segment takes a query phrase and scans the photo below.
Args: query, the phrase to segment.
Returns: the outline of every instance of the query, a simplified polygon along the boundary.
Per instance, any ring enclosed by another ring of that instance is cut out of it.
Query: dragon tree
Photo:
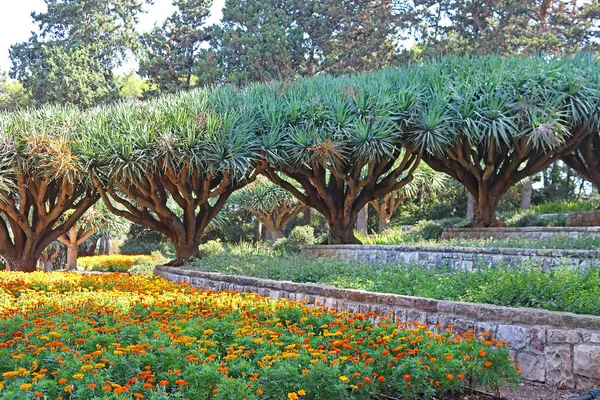
[[[37,262],[49,245],[70,230],[78,220],[99,198],[89,178],[85,159],[79,156],[81,144],[85,142],[85,137],[78,135],[79,113],[72,109],[44,108],[39,110],[0,115],[0,254],[7,262],[11,270],[31,272],[35,270]]]
[[[90,149],[95,162],[92,166],[94,183],[108,209],[117,215],[161,233],[170,239],[175,247],[176,257],[169,265],[178,266],[199,255],[198,246],[209,225],[233,192],[255,179],[260,170],[261,165],[250,113],[238,95],[228,86],[214,91],[197,90],[175,96],[162,97],[153,101],[124,103],[90,113],[88,129],[96,144]]]
[[[263,178],[244,188],[237,192],[234,197],[237,204],[250,212],[262,223],[269,229],[272,239],[275,240],[284,237],[284,228],[296,218],[306,207],[306,206],[293,196],[285,189],[268,181]]]
[[[599,131],[584,138],[579,146],[571,153],[564,156],[563,159],[568,166],[576,171],[583,178],[590,181],[596,189],[600,191],[600,131]]]
[[[262,106],[260,111],[264,154],[269,163],[264,173],[270,180],[286,189],[302,202],[321,213],[328,223],[329,231],[327,242],[331,244],[345,244],[360,243],[354,234],[358,213],[366,204],[394,190],[398,190],[411,181],[412,174],[422,158],[420,152],[405,148],[403,141],[402,122],[396,111],[405,107],[406,97],[397,93],[396,71],[390,70],[376,73],[339,78],[323,77],[307,79],[289,85],[273,84],[259,93],[252,94]]]
[[[378,214],[379,218],[378,233],[381,233],[390,226],[392,215],[400,206],[404,201],[418,198],[421,199],[426,195],[434,196],[446,187],[450,179],[446,174],[438,172],[432,169],[425,164],[420,164],[419,168],[414,172],[412,181],[400,189],[395,191],[390,192],[380,198],[371,201],[370,203]]]
[[[565,155],[573,153],[597,128],[600,113],[598,109],[600,64],[597,58],[590,56],[579,56],[560,59],[479,57],[463,59],[447,59],[420,67],[422,76],[418,81],[418,99],[407,123],[408,143],[423,150],[423,160],[433,168],[449,175],[465,186],[475,200],[475,215],[470,225],[476,227],[504,226],[495,216],[496,207],[504,194],[519,181],[538,172]]]

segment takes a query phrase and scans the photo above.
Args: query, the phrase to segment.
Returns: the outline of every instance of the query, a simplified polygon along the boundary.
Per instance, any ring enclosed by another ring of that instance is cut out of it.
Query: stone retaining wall
[[[567,227],[600,227],[600,210],[594,210],[592,211],[584,211],[572,212],[567,214],[566,223]]]
[[[596,227],[531,227],[509,228],[496,227],[494,228],[444,228],[441,239],[487,239],[491,238],[496,239],[504,239],[509,238],[530,240],[558,236],[563,236],[575,239],[585,236],[594,237],[600,237],[600,228]]]
[[[506,339],[512,355],[522,368],[525,379],[544,383],[551,386],[567,388],[589,388],[600,385],[600,317],[522,308],[509,308],[490,305],[443,301],[431,299],[336,288],[324,285],[306,284],[227,275],[160,266],[155,269],[155,274],[171,281],[189,283],[199,288],[209,290],[236,290],[242,292],[253,292],[266,296],[304,301],[310,304],[321,304],[338,310],[359,313],[373,312],[379,315],[390,315],[403,321],[418,321],[428,324],[453,324],[458,332],[472,329],[479,333],[486,331],[501,340]]]
[[[526,262],[539,263],[545,270],[559,264],[576,266],[593,265],[600,265],[600,251],[580,250],[542,250],[495,248],[446,247],[428,246],[402,246],[380,245],[315,245],[303,247],[302,253],[317,256],[331,256],[349,260],[372,263],[414,263],[429,268],[447,264],[454,269],[466,269],[470,270],[477,266],[520,265]]]

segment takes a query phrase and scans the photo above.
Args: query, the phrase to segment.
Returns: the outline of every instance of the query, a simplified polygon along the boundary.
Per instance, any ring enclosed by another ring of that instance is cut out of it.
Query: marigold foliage
[[[457,390],[468,382],[485,386],[517,382],[518,373],[502,344],[483,336],[478,338],[471,331],[458,336],[452,330],[411,323],[397,325],[386,318],[374,324],[369,315],[350,315],[286,300],[276,301],[253,294],[201,291],[186,285],[171,284],[160,278],[131,277],[119,274],[86,276],[75,274],[25,274],[0,272],[0,389],[2,399],[48,398],[79,399],[99,398],[114,399],[125,397],[160,399],[175,398],[204,399],[283,399],[293,397],[311,399],[366,399],[382,394],[405,398],[430,398],[439,393]]]

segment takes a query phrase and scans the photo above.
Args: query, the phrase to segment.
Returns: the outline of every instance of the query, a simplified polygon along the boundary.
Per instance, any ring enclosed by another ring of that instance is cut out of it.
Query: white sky
[[[12,44],[25,41],[28,39],[32,31],[36,29],[30,15],[33,12],[41,12],[46,10],[46,5],[44,0],[0,0],[0,71],[9,71],[11,64],[9,57],[9,49]],[[140,21],[138,25],[138,31],[143,32],[151,30],[155,23],[159,23],[168,17],[175,9],[170,0],[154,0],[152,5],[146,5],[147,13],[139,16]],[[208,24],[213,24],[221,19],[224,0],[214,0]],[[130,60],[121,70],[126,72],[137,69],[136,60]]]

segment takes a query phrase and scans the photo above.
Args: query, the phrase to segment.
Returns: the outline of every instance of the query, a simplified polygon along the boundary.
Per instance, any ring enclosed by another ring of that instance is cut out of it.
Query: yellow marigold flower
[[[207,329],[202,332],[206,335],[210,335],[214,333],[215,332],[211,329]]]
[[[345,382],[349,382],[349,378],[345,376],[340,376],[339,379],[340,381]]]
[[[291,392],[290,394],[289,392],[287,396],[289,400],[298,400],[299,398],[296,392]]]
[[[26,391],[30,389],[32,385],[30,384],[22,384],[20,387],[20,389]]]
[[[84,378],[84,374],[80,373],[76,374],[75,373],[72,377],[75,379],[82,379]]]
[[[302,389],[300,389],[299,391],[298,389],[298,394],[301,396],[303,396],[307,393]]]

